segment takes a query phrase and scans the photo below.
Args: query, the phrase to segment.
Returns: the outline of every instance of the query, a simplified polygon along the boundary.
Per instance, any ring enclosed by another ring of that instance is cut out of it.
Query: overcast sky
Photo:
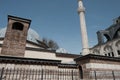
[[[74,54],[78,54],[80,53],[82,49],[80,32],[79,19],[79,17],[77,11],[78,5],[77,0],[0,0],[0,28],[7,26],[7,15],[11,15],[20,17],[30,19],[32,20],[31,25],[30,27],[36,31],[40,36],[41,40],[44,37],[56,41],[60,47],[65,49],[69,52],[73,53]],[[86,22],[88,31],[89,43],[90,47],[91,47],[98,43],[97,42],[96,32],[99,30],[100,30],[104,29],[108,27],[113,23],[113,19],[119,16],[120,16],[120,9],[119,11],[120,5],[120,0],[83,0],[85,8],[86,8]]]

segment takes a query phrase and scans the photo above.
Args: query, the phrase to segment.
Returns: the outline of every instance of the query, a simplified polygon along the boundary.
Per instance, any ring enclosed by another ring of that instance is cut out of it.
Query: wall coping
[[[87,54],[89,55],[81,56],[79,57],[74,59],[74,61],[79,61],[89,59],[95,59],[100,60],[104,60],[109,61],[107,60],[112,61],[118,61],[116,62],[120,61],[120,58],[118,57],[112,57],[100,55],[91,54]]]

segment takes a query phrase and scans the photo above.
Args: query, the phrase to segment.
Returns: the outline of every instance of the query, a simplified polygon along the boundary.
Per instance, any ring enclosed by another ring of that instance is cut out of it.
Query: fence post
[[[97,80],[96,71],[94,71],[95,76],[95,80]]]
[[[2,80],[4,69],[5,68],[2,68],[0,78],[0,80]]]
[[[43,70],[42,68],[41,79],[42,80],[43,80]]]
[[[58,80],[59,80],[59,69],[57,75],[58,73]]]
[[[73,80],[73,69],[72,71],[72,80]]]
[[[115,76],[114,71],[112,71],[113,79],[114,80],[115,80]]]

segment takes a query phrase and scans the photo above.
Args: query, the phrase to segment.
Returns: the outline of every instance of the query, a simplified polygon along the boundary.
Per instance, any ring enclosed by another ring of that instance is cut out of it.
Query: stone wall
[[[1,79],[12,80],[79,80],[79,68],[78,70],[77,65],[73,64],[61,64],[61,61],[57,60],[49,60],[41,59],[25,58],[14,57],[10,57],[2,56],[4,57],[0,57],[0,77],[1,75],[0,79],[3,78]]]
[[[110,79],[106,77],[108,77],[108,76],[112,78],[113,78],[115,72],[116,72],[120,73],[120,58],[116,58],[104,56],[90,54],[89,55],[83,56],[75,59],[76,63],[80,66],[82,67],[83,78],[85,79],[92,78],[90,79],[95,79],[95,75],[97,77],[101,76],[99,75],[104,75],[99,78],[106,79]],[[110,75],[104,74],[108,72]],[[118,77],[120,78],[119,76],[115,76]],[[97,73],[97,76],[96,75]]]

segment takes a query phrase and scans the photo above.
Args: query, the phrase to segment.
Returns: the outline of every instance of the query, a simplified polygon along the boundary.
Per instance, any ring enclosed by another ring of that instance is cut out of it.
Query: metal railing
[[[0,70],[0,80],[120,80],[120,71],[84,71],[83,74],[83,79],[78,78],[80,77],[79,71],[77,70],[68,69],[70,70],[66,69],[57,70],[51,69],[26,69],[18,68],[12,69],[14,68],[10,69],[6,69],[2,68]]]
[[[42,69],[6,69],[2,68],[1,70],[0,68],[0,80],[79,80],[79,78],[78,71],[72,70],[56,70]]]
[[[86,79],[99,80],[120,80],[120,71],[88,71],[90,72],[86,71],[85,70],[84,77]]]

